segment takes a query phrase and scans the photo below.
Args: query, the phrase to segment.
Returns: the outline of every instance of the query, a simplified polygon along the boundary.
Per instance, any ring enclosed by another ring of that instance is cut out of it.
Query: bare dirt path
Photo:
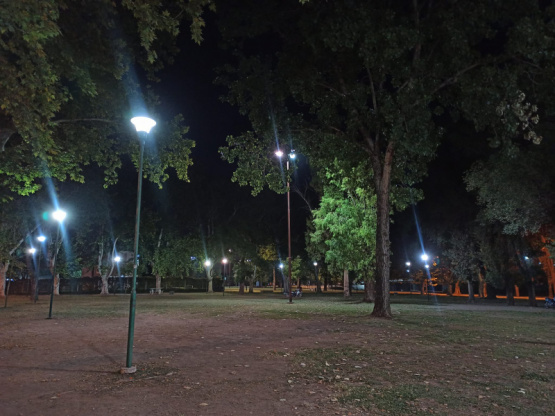
[[[290,414],[308,415],[337,414],[363,414],[359,411],[340,406],[326,384],[301,382],[291,377],[292,367],[291,353],[301,348],[347,344],[353,341],[339,331],[339,324],[324,320],[297,321],[264,319],[244,317],[193,317],[173,314],[157,315],[142,314],[136,324],[134,360],[140,370],[132,376],[116,373],[124,363],[127,334],[127,319],[39,320],[9,323],[3,327],[0,337],[0,399],[2,415],[105,415],[117,413],[143,415],[267,415]]]

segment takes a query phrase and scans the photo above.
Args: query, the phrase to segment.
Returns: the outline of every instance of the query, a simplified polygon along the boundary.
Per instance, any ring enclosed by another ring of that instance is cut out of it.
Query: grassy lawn
[[[335,400],[370,414],[411,415],[437,414],[450,415],[555,415],[555,310],[519,307],[511,309],[483,301],[478,306],[468,305],[460,298],[452,299],[443,297],[429,301],[425,296],[393,296],[392,301],[393,320],[371,319],[372,305],[361,303],[361,294],[346,302],[341,295],[321,295],[306,294],[291,305],[279,294],[262,293],[240,296],[236,294],[202,294],[140,295],[137,302],[137,320],[143,314],[184,314],[216,320],[220,315],[272,320],[290,320],[293,327],[297,321],[323,320],[334,322],[333,329],[344,341],[332,347],[319,345],[292,352],[288,363],[291,367],[289,381],[294,387],[323,382],[336,392]],[[54,315],[56,319],[106,318],[128,316],[129,296],[112,296],[63,296],[54,298]],[[39,305],[33,305],[26,297],[10,297],[7,309],[0,309],[0,327],[13,320],[36,318],[37,313],[48,314],[48,299],[42,296]]]

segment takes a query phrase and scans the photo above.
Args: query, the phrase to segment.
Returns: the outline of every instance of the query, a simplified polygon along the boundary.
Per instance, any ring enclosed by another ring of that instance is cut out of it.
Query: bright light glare
[[[429,269],[429,265],[427,263],[425,266],[426,269]]]
[[[524,256],[525,260],[529,260],[529,257],[528,256]]]
[[[223,264],[227,264],[228,263],[228,259],[227,258],[223,258],[222,261]]]
[[[64,211],[59,209],[52,213],[52,217],[57,221],[60,223],[62,223],[66,217],[67,215],[68,214]]]
[[[38,236],[37,239],[38,241],[42,243],[42,242],[46,241],[46,237],[41,235],[42,236]]]
[[[421,259],[424,261],[426,261],[430,258],[429,257],[428,255],[424,253],[424,254],[421,255]]]
[[[121,257],[120,256],[116,256],[115,258],[114,256],[114,260],[115,262],[119,262],[121,261]]]
[[[29,248],[28,251],[30,254],[34,254],[36,253],[36,249],[34,248]]]
[[[316,262],[313,263],[315,267],[316,266],[319,264]]]
[[[206,267],[210,267],[211,266],[211,262],[210,260],[206,260],[204,263],[204,264]]]
[[[284,153],[280,150],[276,150],[278,151],[275,151],[275,155],[280,158],[282,157]]]
[[[153,119],[146,117],[135,117],[131,119],[132,125],[133,123],[135,127],[137,131],[138,132],[144,132],[148,134],[152,128],[156,125],[156,123]]]
[[[405,266],[409,266],[412,264],[409,262],[404,263],[407,265]]]
[[[294,152],[294,151],[289,154],[290,159],[295,159],[296,155]]]
[[[279,268],[282,269],[284,268],[284,265],[281,263],[280,262]]]

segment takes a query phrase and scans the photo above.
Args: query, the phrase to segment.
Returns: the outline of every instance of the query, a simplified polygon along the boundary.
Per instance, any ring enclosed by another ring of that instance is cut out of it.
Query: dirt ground
[[[212,317],[195,317],[171,314],[159,315],[141,315],[136,321],[133,363],[139,368],[135,375],[121,375],[117,372],[125,364],[128,318],[94,319],[41,319],[3,322],[0,334],[0,414],[4,416],[19,415],[107,415],[117,413],[143,415],[336,415],[362,414],[359,410],[347,408],[339,404],[326,384],[308,384],[291,379],[292,367],[291,352],[305,347],[347,345],[355,340],[337,330],[340,324],[324,320],[297,321],[253,318],[248,316]]]

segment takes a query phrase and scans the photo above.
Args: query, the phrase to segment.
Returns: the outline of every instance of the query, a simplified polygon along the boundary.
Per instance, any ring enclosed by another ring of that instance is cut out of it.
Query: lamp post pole
[[[134,125],[139,135],[140,149],[137,192],[136,215],[134,241],[133,274],[130,302],[129,324],[128,329],[127,353],[126,366],[119,371],[123,374],[130,374],[136,372],[136,367],[132,365],[134,330],[136,303],[136,288],[138,265],[138,251],[139,239],[142,184],[143,157],[146,138],[152,127],[156,125],[155,121],[146,117],[134,117],[131,121]]]
[[[58,209],[51,215],[58,223],[57,234],[54,247],[53,261],[52,274],[51,287],[51,291],[49,309],[49,314],[47,319],[52,319],[52,313],[55,284],[54,283],[56,274],[57,262],[57,257],[59,249],[60,230],[63,222],[66,216],[67,215],[65,211]]]
[[[42,251],[44,248],[43,244],[46,240],[46,237],[41,235],[37,237],[37,240],[41,243],[39,247],[39,251],[37,267],[36,280],[35,285],[34,302],[35,304],[38,300],[39,290],[39,279],[40,275],[41,257]]]
[[[288,274],[289,296],[289,303],[292,304],[292,266],[291,243],[291,232],[290,209],[290,192],[289,169],[289,159],[295,159],[295,154],[293,150],[288,156],[286,161],[287,179],[287,215],[288,237]],[[285,154],[281,150],[280,149],[274,153],[280,158]],[[300,286],[300,280],[299,282],[299,288]]]
[[[223,266],[223,274],[222,291],[222,296],[225,296],[225,292],[226,274],[226,266],[228,262],[227,258],[223,258],[222,260]]]
[[[429,266],[427,263],[429,256],[425,253],[421,255],[421,259],[425,262],[426,284],[427,300],[430,301],[430,293],[429,295],[431,279],[429,268]]]

